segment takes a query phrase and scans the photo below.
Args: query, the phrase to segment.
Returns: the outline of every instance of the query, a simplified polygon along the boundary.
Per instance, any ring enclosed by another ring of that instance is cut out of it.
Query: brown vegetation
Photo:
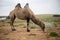
[[[60,40],[60,27],[59,26],[60,26],[60,24],[57,25],[58,27],[55,28],[54,30],[50,30],[48,28],[46,28],[46,32],[45,33],[40,28],[34,28],[34,29],[31,28],[31,32],[26,32],[26,22],[24,22],[22,23],[23,25],[17,25],[15,26],[16,31],[11,31],[11,29],[10,26],[8,22],[2,22],[0,21],[0,40]],[[48,30],[50,31],[54,31],[58,33],[58,36],[55,37],[50,36]],[[14,23],[15,24],[15,23]],[[24,25],[24,26],[23,26]]]

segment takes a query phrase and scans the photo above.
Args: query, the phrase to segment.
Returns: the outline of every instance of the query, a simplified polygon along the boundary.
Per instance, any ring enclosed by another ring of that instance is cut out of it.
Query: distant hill
[[[60,17],[54,17],[54,15],[59,15],[57,14],[39,14],[41,15],[36,15],[37,17],[43,21],[50,22],[54,22],[52,21],[56,22],[60,22]]]
[[[58,14],[39,14],[41,15],[36,15],[36,17],[43,21],[48,22],[60,22],[60,15],[57,17]],[[7,18],[9,16],[0,16],[0,18]]]
[[[0,16],[0,18],[6,18],[8,16]]]

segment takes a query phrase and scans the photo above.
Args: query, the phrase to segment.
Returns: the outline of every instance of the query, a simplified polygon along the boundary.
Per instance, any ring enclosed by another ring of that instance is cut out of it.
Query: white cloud
[[[59,9],[60,11],[59,7],[60,9],[59,5],[60,6],[59,4],[60,2],[59,0],[0,0],[0,15],[4,15],[2,14],[7,15],[8,15],[10,11],[14,9],[15,5],[18,3],[20,3],[23,8],[25,4],[28,3],[29,3],[29,5],[32,11],[36,14],[40,14],[43,13],[41,14],[48,13],[60,13]]]

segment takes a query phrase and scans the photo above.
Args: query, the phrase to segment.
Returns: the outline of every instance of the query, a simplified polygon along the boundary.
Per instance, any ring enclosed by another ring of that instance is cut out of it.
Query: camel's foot
[[[16,29],[12,29],[12,31],[16,31]]]
[[[30,30],[27,30],[27,32],[30,32]]]

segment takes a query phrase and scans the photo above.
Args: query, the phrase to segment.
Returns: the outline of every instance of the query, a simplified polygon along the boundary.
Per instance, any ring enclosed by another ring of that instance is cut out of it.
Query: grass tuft
[[[55,37],[59,35],[55,32],[50,32],[50,34],[49,35],[53,37]]]

